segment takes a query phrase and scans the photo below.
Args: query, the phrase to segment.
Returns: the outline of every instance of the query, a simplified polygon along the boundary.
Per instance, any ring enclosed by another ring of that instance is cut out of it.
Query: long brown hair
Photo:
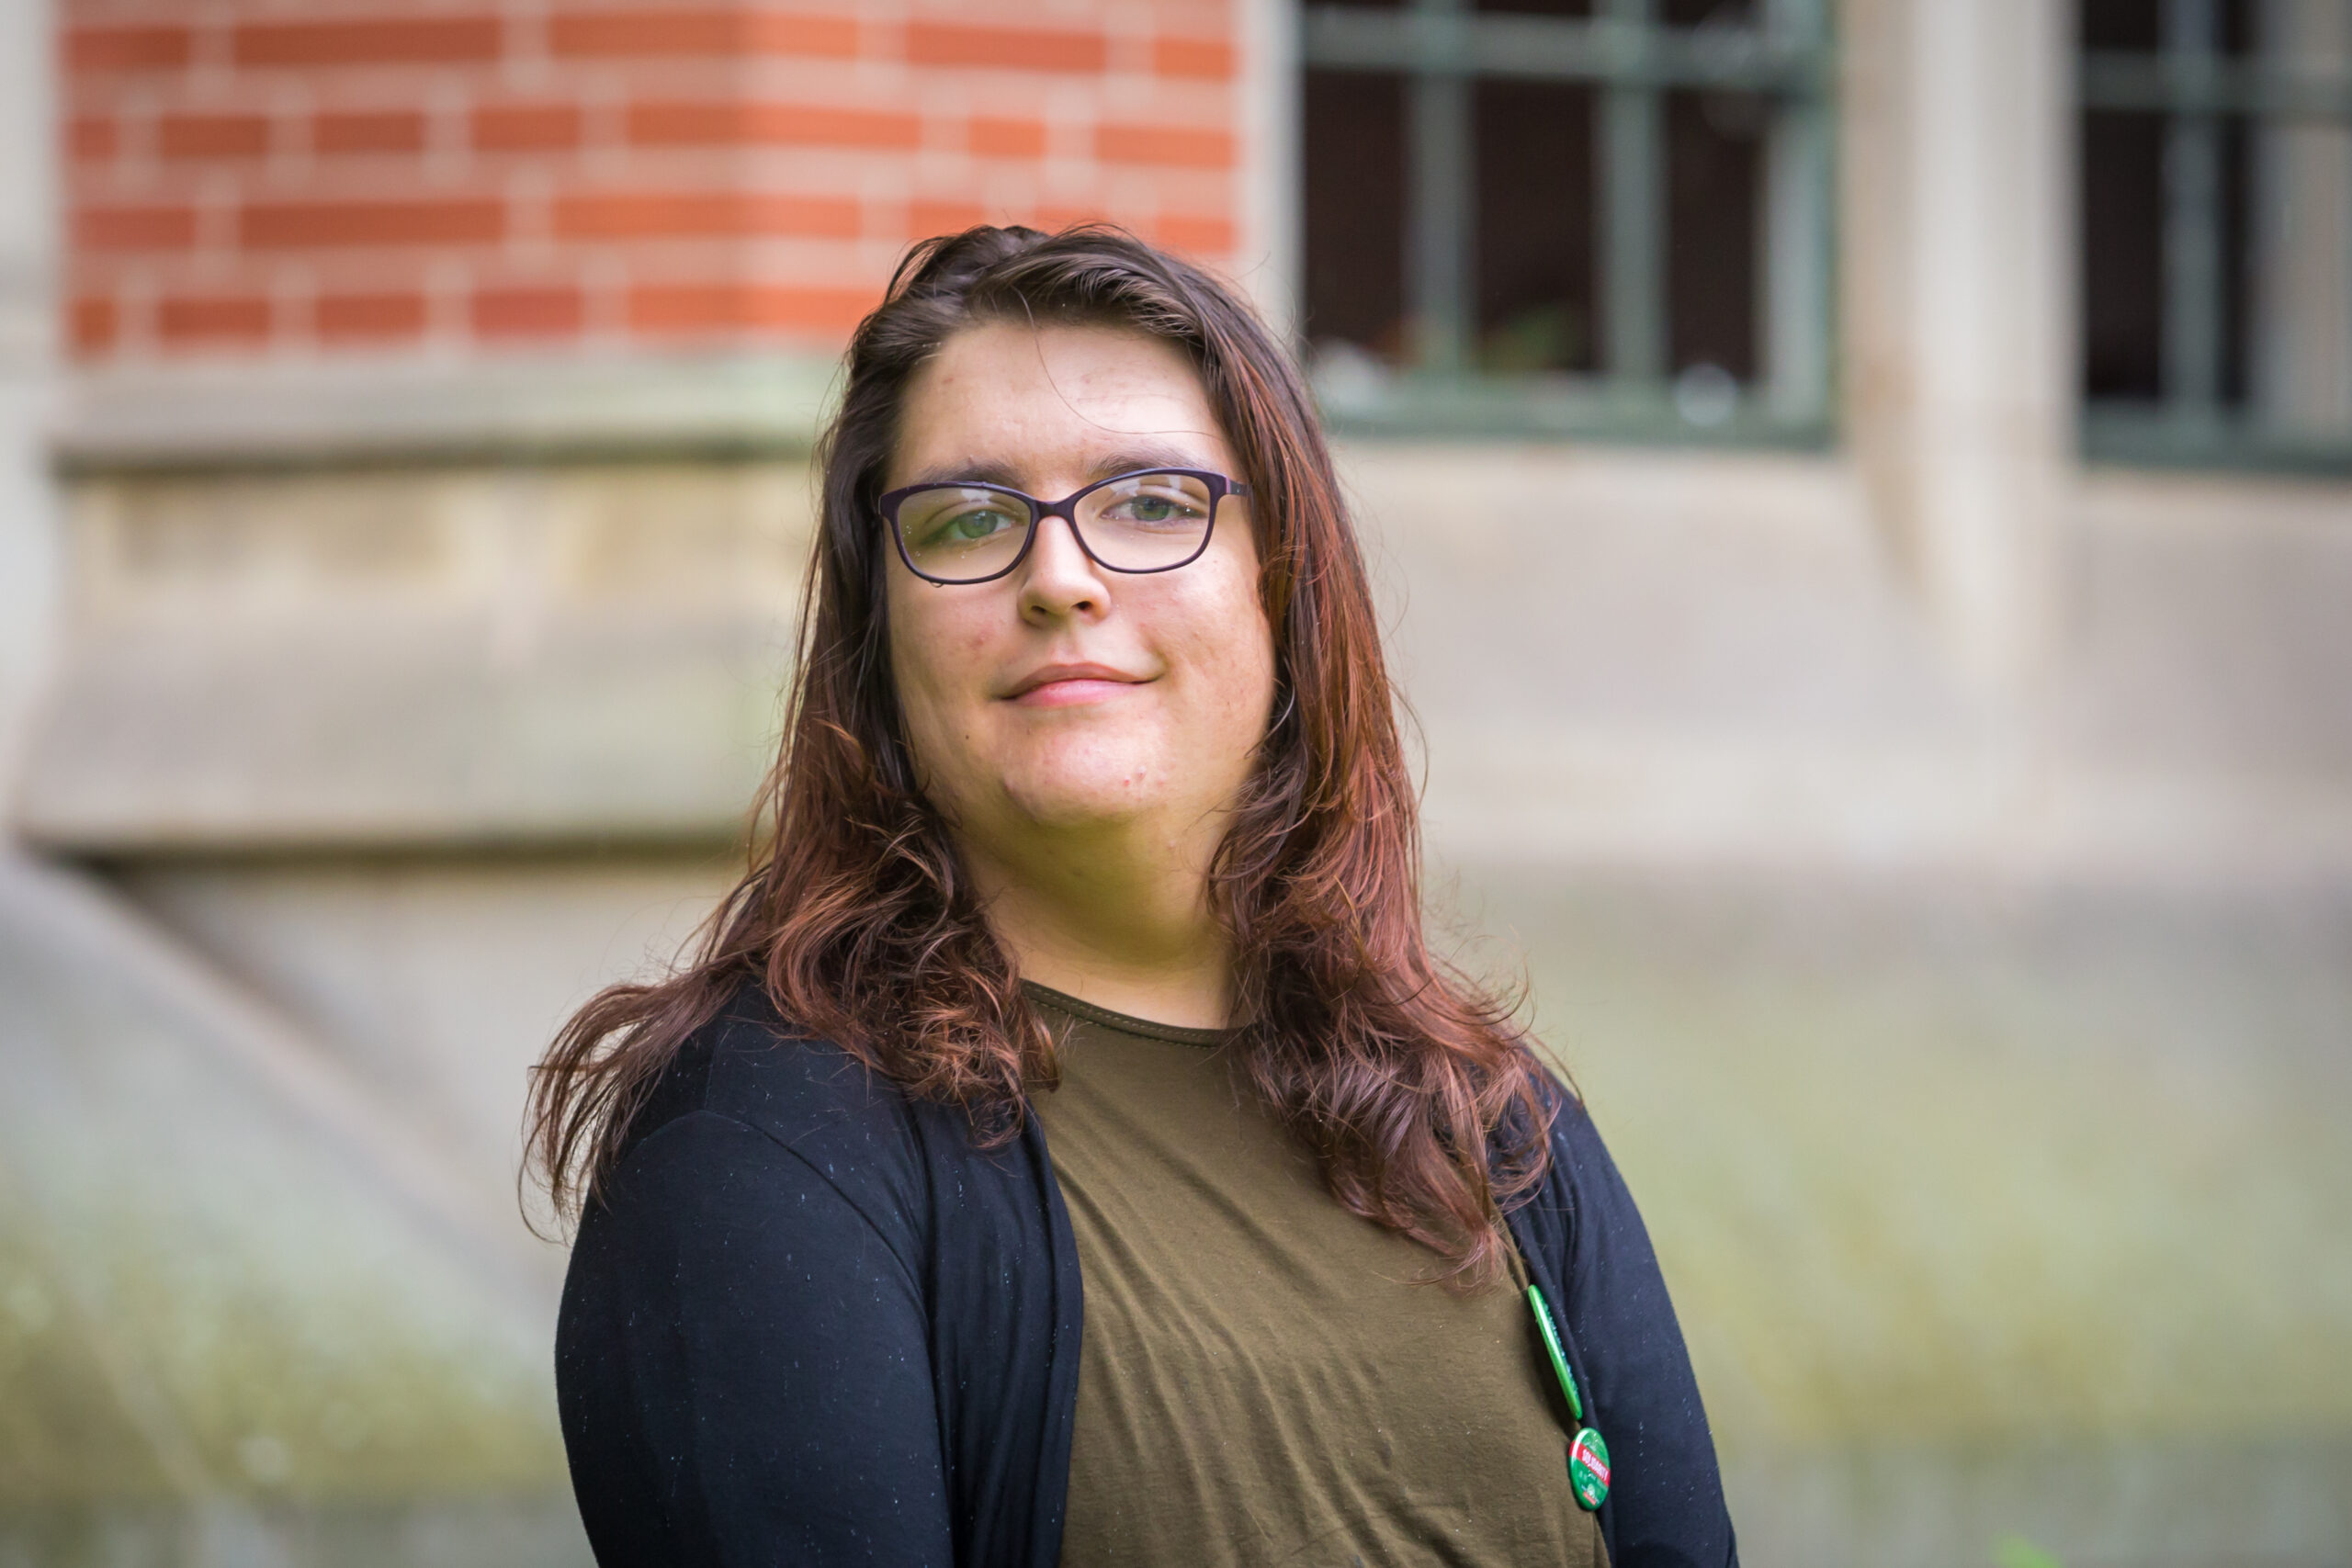
[[[1024,1084],[1052,1080],[1054,1043],[990,931],[942,819],[918,789],[891,682],[884,592],[890,554],[876,504],[910,381],[953,333],[983,321],[1079,321],[1141,332],[1182,346],[1197,369],[1249,484],[1279,687],[1274,717],[1212,872],[1213,892],[1233,944],[1240,1051],[1262,1097],[1318,1162],[1340,1204],[1436,1249],[1457,1288],[1498,1279],[1506,1257],[1494,1215],[1541,1179],[1545,1153],[1539,1074],[1510,1009],[1432,957],[1422,929],[1418,813],[1364,566],[1317,421],[1296,369],[1252,313],[1216,279],[1118,231],[1090,225],[1054,234],[985,226],[915,246],[851,342],[842,407],[820,443],[821,518],[801,615],[800,660],[784,747],[760,794],[751,866],[704,927],[689,962],[666,980],[607,987],[568,1021],[536,1072],[527,1137],[532,1166],[569,1217],[615,1164],[639,1106],[684,1041],[753,977],[793,1027],[833,1043],[915,1095],[961,1106],[982,1146],[1013,1137],[1025,1112]]]

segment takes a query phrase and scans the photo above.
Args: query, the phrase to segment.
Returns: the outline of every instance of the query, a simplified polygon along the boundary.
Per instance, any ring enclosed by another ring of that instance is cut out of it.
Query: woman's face
[[[1189,840],[1236,798],[1269,718],[1273,685],[1272,637],[1259,597],[1259,563],[1246,500],[1229,496],[1218,507],[1205,553],[1186,566],[1152,575],[1125,574],[1099,567],[1080,547],[1067,520],[1045,518],[1026,558],[1009,575],[986,583],[937,586],[915,576],[891,550],[887,600],[893,671],[916,766],[926,793],[967,844],[1001,863],[1018,863],[1027,846],[1070,829],[1142,828]],[[930,481],[978,480],[1012,487],[1050,502],[1109,476],[1156,467],[1204,469],[1238,479],[1234,459],[1191,362],[1178,347],[1138,333],[1106,327],[984,324],[953,336],[910,384],[885,490]]]

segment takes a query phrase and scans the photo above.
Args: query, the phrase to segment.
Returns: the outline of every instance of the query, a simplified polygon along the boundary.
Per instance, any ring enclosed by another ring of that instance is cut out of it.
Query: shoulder
[[[832,1043],[814,1036],[783,1018],[756,979],[746,979],[714,1015],[682,1043],[634,1115],[625,1147],[632,1148],[678,1120],[700,1111],[741,1122],[791,1147],[854,1127],[869,1138],[886,1139],[909,1118],[909,1100],[899,1086]]]
[[[1584,1099],[1542,1052],[1530,1048],[1537,1096],[1546,1125],[1546,1139],[1555,1168],[1554,1178],[1576,1178],[1579,1168],[1609,1157]]]
[[[1576,1180],[1581,1170],[1608,1156],[1584,1100],[1543,1052],[1530,1044],[1521,1046],[1532,1085],[1549,1164],[1543,1188],[1547,1190]],[[1498,1152],[1514,1143],[1525,1147],[1526,1112],[1521,1104],[1514,1104],[1496,1136]]]
[[[609,1198],[631,1187],[632,1174],[653,1163],[740,1161],[746,1144],[764,1147],[767,1156],[806,1167],[883,1229],[897,1229],[922,1206],[924,1151],[918,1111],[899,1085],[839,1046],[795,1027],[778,1012],[756,979],[746,979],[710,1020],[685,1039],[634,1116],[616,1165],[601,1185]]]
[[[1543,1181],[1523,1201],[1524,1218],[1539,1235],[1546,1250],[1564,1258],[1573,1253],[1590,1254],[1589,1250],[1626,1234],[1644,1235],[1640,1213],[1585,1101],[1539,1053],[1535,1059],[1538,1095],[1545,1122],[1547,1166]]]
[[[1549,1064],[1539,1061],[1539,1084],[1549,1122],[1549,1140],[1554,1159],[1569,1179],[1590,1179],[1604,1168],[1612,1179],[1615,1168],[1585,1100]]]

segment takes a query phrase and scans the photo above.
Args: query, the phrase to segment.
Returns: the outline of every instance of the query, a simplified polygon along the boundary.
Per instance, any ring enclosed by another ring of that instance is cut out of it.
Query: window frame
[[[1592,436],[1623,441],[1823,447],[1835,438],[1838,379],[1835,48],[1829,0],[1758,0],[1758,22],[1743,26],[1671,27],[1656,18],[1656,0],[1595,0],[1595,16],[1571,18],[1472,12],[1466,0],[1405,0],[1393,10],[1315,0],[1298,8],[1298,70],[1380,72],[1401,78],[1406,97],[1405,308],[1416,362],[1369,385],[1317,378],[1325,416],[1340,431],[1370,434],[1547,437]],[[1604,349],[1600,374],[1494,375],[1473,370],[1467,361],[1475,309],[1472,84],[1482,78],[1588,85],[1596,91],[1596,288]],[[1753,92],[1772,101],[1762,161],[1758,267],[1758,378],[1716,420],[1691,417],[1668,366],[1666,93],[1692,87]]]
[[[2333,433],[2285,430],[2267,424],[2251,393],[2238,409],[2222,401],[2228,260],[2223,254],[2223,119],[2238,116],[2256,133],[2282,122],[2315,119],[2352,128],[2352,66],[2331,75],[2281,69],[2267,59],[2225,54],[2218,0],[2162,6],[2158,45],[2153,51],[2086,48],[2076,41],[2075,152],[2078,179],[2092,112],[2148,112],[2165,117],[2159,400],[2090,397],[2078,370],[2079,446],[2086,459],[2144,467],[2333,472],[2352,472],[2352,427]]]

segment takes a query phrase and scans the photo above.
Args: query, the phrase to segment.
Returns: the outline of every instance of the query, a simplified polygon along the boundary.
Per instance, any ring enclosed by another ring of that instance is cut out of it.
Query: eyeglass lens
[[[1216,499],[1208,486],[1197,478],[1171,471],[1129,475],[1086,493],[1075,508],[1077,530],[1088,551],[1105,567],[1126,571],[1152,571],[1181,565],[1198,553],[1212,519]],[[1031,525],[1032,507],[1016,494],[974,486],[939,485],[905,496],[897,512],[899,534],[914,567],[928,577],[949,581],[974,581],[1005,570],[1019,555]]]

